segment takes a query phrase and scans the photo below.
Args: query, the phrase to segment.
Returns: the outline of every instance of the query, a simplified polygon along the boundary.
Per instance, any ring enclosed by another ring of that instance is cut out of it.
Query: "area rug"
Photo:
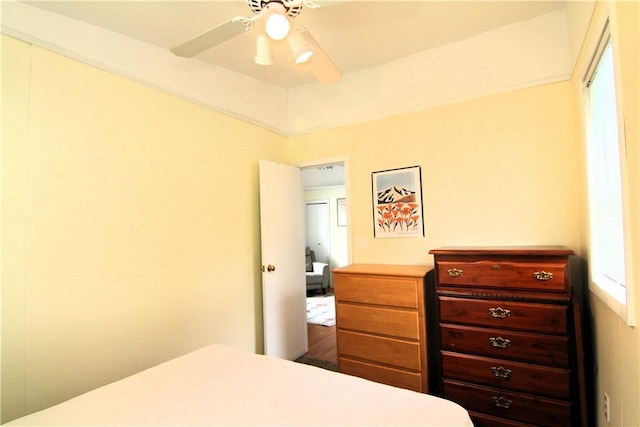
[[[307,322],[309,323],[321,325],[329,327],[336,325],[335,316],[335,300],[333,295],[307,297],[306,302]]]
[[[337,363],[333,362],[322,360],[307,356],[302,356],[294,361],[296,362],[314,366],[325,369],[333,371],[337,371]]]

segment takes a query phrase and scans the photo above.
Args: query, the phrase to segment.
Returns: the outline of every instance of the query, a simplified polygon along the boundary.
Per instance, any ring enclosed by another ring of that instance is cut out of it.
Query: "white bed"
[[[7,425],[80,425],[87,426],[110,425],[181,425],[309,426],[353,426],[357,425],[430,426],[473,426],[468,413],[455,403],[432,396],[384,385],[315,367],[250,353],[227,346],[212,345],[159,365],[132,376],[97,389],[60,404],[13,421]]]

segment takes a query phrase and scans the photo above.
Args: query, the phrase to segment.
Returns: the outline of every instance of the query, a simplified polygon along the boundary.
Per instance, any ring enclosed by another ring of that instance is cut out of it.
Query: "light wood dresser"
[[[338,368],[340,372],[395,386],[426,393],[428,389],[427,352],[424,291],[426,274],[431,268],[424,266],[355,264],[333,270],[336,306]]]
[[[563,247],[520,247],[498,248],[469,247],[465,248],[443,248],[430,251],[434,256],[440,344],[441,395],[469,409],[476,426],[584,426],[585,397],[583,359],[577,355],[583,354],[579,304],[572,291],[569,258],[574,252]]]

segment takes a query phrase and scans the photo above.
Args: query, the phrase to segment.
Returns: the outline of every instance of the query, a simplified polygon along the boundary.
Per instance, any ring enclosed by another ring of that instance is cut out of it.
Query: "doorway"
[[[348,253],[348,225],[344,216],[346,203],[345,164],[343,160],[338,162],[317,164],[301,167],[301,175],[305,206],[305,213],[306,245],[314,251],[317,261],[329,264],[329,270],[347,265],[349,261]],[[321,324],[317,324],[307,321],[309,350],[306,355],[310,358],[316,359],[320,362],[337,363],[336,334],[335,324],[328,326]],[[307,296],[310,307],[316,305],[313,300],[330,299],[334,308],[336,303],[333,299],[333,281],[330,273],[329,286],[326,292],[310,291]],[[335,307],[332,316],[335,318]]]

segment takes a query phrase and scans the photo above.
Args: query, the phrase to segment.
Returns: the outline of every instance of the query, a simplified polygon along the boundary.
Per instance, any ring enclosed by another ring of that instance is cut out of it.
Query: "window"
[[[605,30],[585,80],[585,91],[587,102],[587,162],[590,235],[590,270],[591,282],[606,293],[609,305],[631,324],[628,300],[628,280],[625,244],[624,197],[623,191],[625,154],[624,145],[624,137],[619,128],[620,119],[616,91],[615,70],[611,39],[608,31]]]

